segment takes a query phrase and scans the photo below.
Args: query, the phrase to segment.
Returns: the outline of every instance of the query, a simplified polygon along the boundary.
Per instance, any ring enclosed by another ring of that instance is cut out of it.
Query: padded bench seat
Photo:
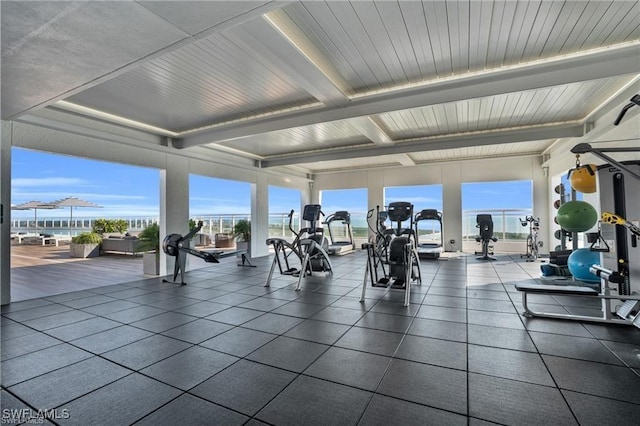
[[[596,296],[600,293],[595,289],[590,287],[582,286],[547,285],[543,284],[519,283],[514,286],[519,291],[523,291],[529,293],[536,293],[549,294],[549,293],[578,295],[587,296],[591,295]]]

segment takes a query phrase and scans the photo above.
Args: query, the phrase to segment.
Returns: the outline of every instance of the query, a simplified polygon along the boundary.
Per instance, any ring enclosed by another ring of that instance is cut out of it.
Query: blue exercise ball
[[[583,248],[575,250],[571,253],[568,259],[567,264],[569,270],[575,279],[578,280],[592,283],[596,282],[600,282],[600,278],[597,276],[589,272],[590,267],[595,264],[599,264],[600,260],[599,253],[592,251],[588,248]]]

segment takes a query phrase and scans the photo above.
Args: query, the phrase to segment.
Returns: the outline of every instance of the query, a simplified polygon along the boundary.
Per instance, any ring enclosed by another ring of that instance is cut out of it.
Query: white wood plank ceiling
[[[76,3],[2,2],[2,118],[30,121],[45,109],[66,111],[170,137],[175,150],[205,146],[258,160],[257,167],[297,165],[311,172],[501,156],[541,154],[553,140],[585,134],[585,121],[619,106],[640,90],[640,3],[633,1],[489,1],[259,2],[154,2]]]

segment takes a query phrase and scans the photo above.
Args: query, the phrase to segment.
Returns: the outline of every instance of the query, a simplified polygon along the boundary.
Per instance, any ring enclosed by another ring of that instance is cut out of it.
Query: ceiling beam
[[[279,115],[212,126],[196,132],[185,132],[181,134],[182,140],[176,148],[185,148],[268,132],[332,121],[407,109],[516,92],[640,72],[640,42],[627,45],[527,64],[496,70],[437,80],[419,86],[383,93],[352,97],[348,105],[340,107],[324,107],[307,111],[303,110],[288,112]]]
[[[304,163],[386,155],[405,154],[413,152],[420,152],[500,144],[571,137],[582,137],[585,133],[584,124],[572,122],[553,125],[529,126],[522,128],[513,128],[484,132],[478,132],[449,136],[417,139],[404,142],[396,141],[395,145],[356,148],[334,149],[317,152],[302,152],[291,155],[267,158],[261,161],[260,166],[263,168]]]
[[[362,117],[353,118],[349,123],[364,136],[377,145],[393,144],[394,143],[384,125],[375,117],[366,116]]]
[[[403,166],[407,166],[408,167],[417,165],[416,164],[416,162],[409,156],[411,155],[404,153],[406,154],[397,154],[395,157],[399,163]]]

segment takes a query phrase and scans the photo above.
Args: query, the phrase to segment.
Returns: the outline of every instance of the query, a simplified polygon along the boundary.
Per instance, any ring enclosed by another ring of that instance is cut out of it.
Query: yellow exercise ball
[[[577,168],[570,170],[569,175],[571,187],[575,190],[582,193],[592,193],[596,192],[596,175],[597,165],[592,164],[578,166]]]

